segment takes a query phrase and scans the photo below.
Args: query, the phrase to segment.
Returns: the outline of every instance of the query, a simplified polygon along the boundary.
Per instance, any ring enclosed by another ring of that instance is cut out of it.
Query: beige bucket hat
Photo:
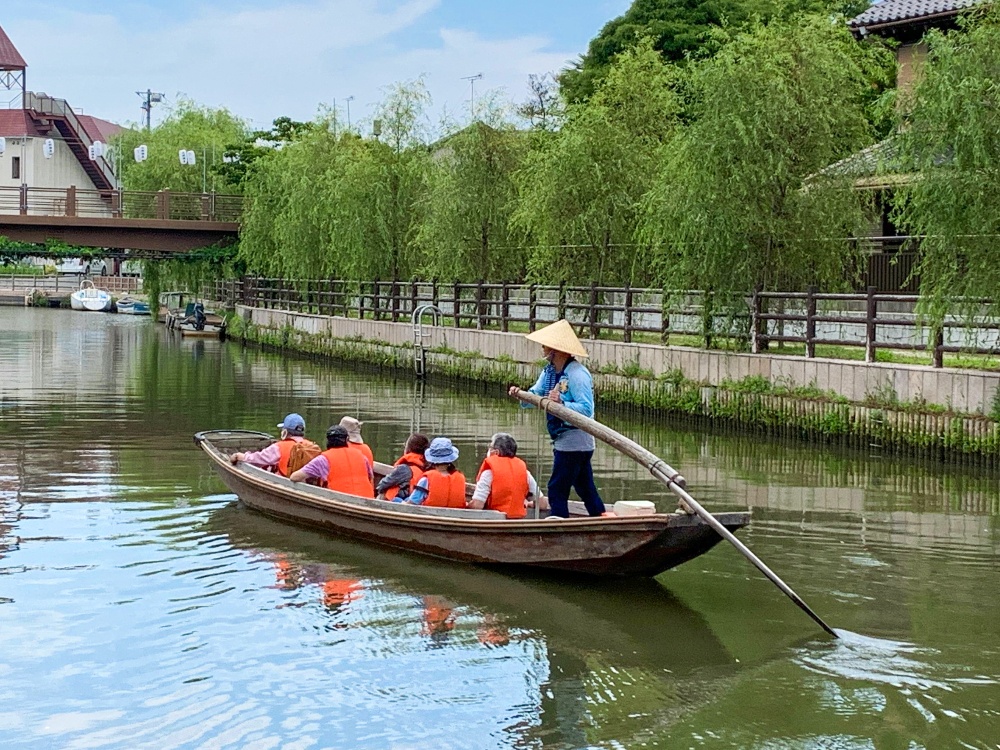
[[[358,443],[363,443],[360,427],[364,424],[355,418],[348,416],[344,416],[340,421],[339,426],[344,427],[348,432],[348,436],[349,442]]]
[[[552,349],[578,357],[589,357],[588,353],[581,343],[573,330],[572,326],[566,319],[562,319],[526,335],[527,339]]]

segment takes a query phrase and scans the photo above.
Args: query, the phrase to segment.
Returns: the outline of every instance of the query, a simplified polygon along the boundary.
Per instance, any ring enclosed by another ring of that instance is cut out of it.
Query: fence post
[[[706,349],[711,349],[714,329],[713,294],[710,290],[703,291],[702,318],[702,333],[704,344]]]
[[[817,292],[817,286],[811,285],[807,287],[806,312],[806,358],[815,358],[816,315],[817,309],[817,304],[815,296]]]
[[[598,298],[597,294],[596,281],[592,280],[589,299],[589,313],[590,335],[591,340],[598,339],[597,320],[598,316],[597,305]]]
[[[529,332],[534,332],[536,329],[536,312],[537,294],[536,285],[533,283],[529,285],[528,296],[528,322]]]
[[[670,317],[669,296],[666,289],[661,289],[661,322],[660,326],[661,330],[660,338],[663,345],[669,345],[670,329]]]
[[[410,298],[411,304],[409,312],[411,316],[418,306],[418,296],[417,281],[412,279],[410,280]]]
[[[943,327],[939,325],[934,329],[933,368],[943,368],[943,348],[944,344]]]
[[[629,283],[625,290],[624,321],[624,328],[623,339],[625,343],[631,343],[632,339],[632,324],[633,318],[632,314],[633,298],[633,291]]]
[[[164,189],[157,192],[156,197],[156,218],[162,220],[170,218],[170,198],[171,198],[169,189]]]
[[[392,313],[391,312],[393,322],[398,322],[399,316],[400,290],[398,280],[394,278],[391,283],[390,288],[391,307]]]
[[[565,281],[560,281],[557,300],[557,319],[562,319],[566,317],[565,298]]]
[[[868,286],[866,291],[867,295],[866,306],[866,346],[865,361],[870,363],[876,361],[876,330],[877,302],[875,296],[877,287],[873,286]]]
[[[761,350],[762,336],[761,324],[765,322],[761,320],[762,308],[762,299],[761,295],[763,288],[762,284],[758,283],[754,286],[751,301],[750,349],[751,353],[755,354],[759,354]]]
[[[77,190],[75,185],[71,185],[66,191],[66,200],[65,215],[68,217],[75,217],[77,213]]]
[[[509,282],[503,281],[501,289],[501,303],[500,307],[501,325],[501,331],[505,332],[509,332],[509,325],[508,321],[509,315],[509,301],[510,297],[509,290]]]
[[[19,211],[20,215],[27,215],[28,211],[28,187],[26,183],[21,183],[19,191]],[[21,165],[21,170],[25,169],[25,165]]]
[[[477,329],[481,330],[485,328],[485,318],[484,314],[485,310],[483,292],[483,287],[484,279],[479,279],[476,285],[475,294],[476,303],[477,325]]]
[[[459,282],[455,281],[453,284],[453,323],[456,328],[461,328],[461,313],[460,296],[461,290]]]

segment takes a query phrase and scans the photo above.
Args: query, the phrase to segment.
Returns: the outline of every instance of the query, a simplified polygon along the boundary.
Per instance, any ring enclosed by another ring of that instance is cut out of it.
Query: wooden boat
[[[432,508],[367,499],[291,481],[245,463],[230,464],[229,453],[260,449],[275,439],[268,434],[244,431],[208,431],[195,434],[195,442],[208,456],[225,484],[249,507],[274,517],[324,530],[457,561],[504,566],[517,566],[579,572],[605,576],[652,576],[707,552],[720,541],[721,536],[697,516],[681,513],[595,518],[583,515],[557,520],[537,518],[510,520],[497,511]],[[716,515],[725,527],[733,532],[749,523],[749,514],[743,511]],[[392,468],[377,462],[376,473],[382,476]]]
[[[116,301],[115,305],[118,313],[122,314],[137,315],[150,315],[150,307],[148,303],[126,295]]]
[[[70,295],[71,309],[81,311],[107,311],[111,309],[112,303],[112,296],[107,290],[98,288],[88,279],[84,279],[81,283],[81,288]]]
[[[200,302],[188,302],[185,307],[169,310],[166,315],[165,322],[168,330],[179,332],[183,337],[210,338],[225,339],[226,323],[225,317],[213,311],[205,311]]]

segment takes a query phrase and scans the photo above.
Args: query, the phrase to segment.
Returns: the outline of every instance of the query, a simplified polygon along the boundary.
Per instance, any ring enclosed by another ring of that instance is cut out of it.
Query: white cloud
[[[6,21],[4,27],[28,63],[28,87],[61,97],[85,112],[116,121],[138,121],[140,100],[134,92],[148,88],[165,93],[171,101],[179,92],[209,106],[224,106],[262,127],[281,114],[309,120],[321,103],[342,105],[347,95],[355,95],[351,113],[356,122],[366,116],[386,85],[424,74],[438,111],[445,107],[456,115],[468,110],[469,85],[461,77],[483,72],[476,92],[503,87],[516,100],[523,98],[527,74],[560,69],[575,53],[551,51],[545,37],[531,36],[487,40],[475,31],[451,28],[439,29],[435,43],[417,47],[406,42],[437,8],[441,0],[305,0],[276,8],[202,12],[191,18],[172,20],[166,16],[150,16],[143,27],[134,27],[113,16],[75,12],[50,13],[21,21]]]

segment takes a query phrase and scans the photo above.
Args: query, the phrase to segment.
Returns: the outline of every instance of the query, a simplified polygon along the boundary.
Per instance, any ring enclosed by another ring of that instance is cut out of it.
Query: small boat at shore
[[[698,516],[684,513],[591,517],[583,514],[556,521],[540,518],[510,520],[497,511],[425,507],[364,498],[294,482],[245,463],[231,464],[228,456],[236,451],[259,450],[275,439],[266,433],[232,430],[198,432],[193,440],[206,454],[225,484],[249,507],[270,516],[313,528],[457,561],[508,567],[525,567],[578,572],[602,576],[652,576],[703,554],[720,542],[721,536]],[[717,513],[716,519],[732,532],[749,524],[747,512]],[[392,467],[376,462],[375,473],[383,477]]]
[[[118,313],[122,314],[137,315],[144,315],[148,316],[150,313],[150,307],[148,303],[126,295],[117,300],[115,304]]]
[[[213,311],[206,311],[201,302],[189,302],[183,309],[179,308],[167,312],[165,322],[168,330],[178,332],[184,337],[225,339],[226,323],[225,317]]]
[[[88,279],[84,279],[81,283],[81,288],[70,295],[70,301],[71,309],[81,311],[109,311],[112,306],[112,297],[109,291],[97,287]]]

